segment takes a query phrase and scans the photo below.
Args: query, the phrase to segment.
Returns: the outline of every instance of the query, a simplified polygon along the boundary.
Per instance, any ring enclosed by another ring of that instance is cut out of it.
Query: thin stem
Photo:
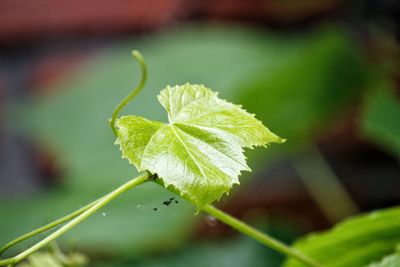
[[[298,160],[294,162],[294,166],[297,173],[302,182],[325,216],[330,222],[334,223],[350,215],[361,212],[359,208],[328,163],[321,152],[315,146],[308,154],[304,155]],[[333,206],[332,203],[336,203]]]
[[[288,256],[290,256],[307,265],[313,267],[323,267],[321,265],[298,250],[291,248],[278,240],[271,237],[266,234],[259,231],[239,220],[210,205],[205,205],[202,210],[235,229],[240,232],[260,242],[265,245],[282,253]]]
[[[139,62],[141,69],[142,74],[140,83],[139,84],[132,92],[121,101],[115,109],[109,122],[115,136],[117,136],[117,130],[115,125],[115,121],[119,113],[122,109],[125,106],[136,96],[138,95],[143,88],[146,82],[147,78],[147,68],[143,57],[139,51],[135,50],[133,51],[132,52],[132,56]]]
[[[54,240],[67,232],[93,214],[106,205],[111,201],[120,195],[128,190],[137,186],[147,181],[151,177],[150,173],[146,172],[129,181],[116,189],[102,198],[92,206],[75,218],[56,231],[37,243],[21,253],[11,258],[0,260],[0,266],[11,265],[16,264],[41,248],[45,246]]]
[[[78,216],[87,210],[99,201],[101,199],[97,199],[99,200],[94,201],[87,205],[69,214],[50,223],[34,230],[19,237],[11,241],[2,247],[0,249],[0,255],[13,246],[21,242],[39,234],[54,228],[55,227],[68,221]]]

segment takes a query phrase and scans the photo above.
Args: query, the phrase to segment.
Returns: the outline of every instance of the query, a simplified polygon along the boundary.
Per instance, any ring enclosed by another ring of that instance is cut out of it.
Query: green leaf
[[[400,266],[400,254],[396,253],[385,257],[382,261],[368,265],[367,267],[396,267]]]
[[[332,267],[362,267],[374,261],[380,260],[384,256],[393,252],[396,246],[400,241],[400,208],[397,207],[357,216],[340,223],[331,230],[322,233],[312,234],[307,237],[296,242],[293,246],[321,263],[323,266]],[[292,259],[288,259],[285,264],[284,267],[303,267],[304,265]]]
[[[238,106],[218,98],[217,93],[212,91],[201,85],[194,85],[186,84],[181,86],[166,87],[157,98],[168,112],[169,124],[152,121],[136,116],[124,116],[117,120],[118,136],[117,142],[120,146],[123,156],[140,171],[147,170],[160,176],[165,186],[174,188],[184,197],[195,203],[199,209],[203,206],[220,198],[224,193],[228,193],[233,184],[239,184],[238,176],[242,170],[249,171],[242,147],[265,146],[272,142],[280,143],[284,140],[272,133],[259,121]]]

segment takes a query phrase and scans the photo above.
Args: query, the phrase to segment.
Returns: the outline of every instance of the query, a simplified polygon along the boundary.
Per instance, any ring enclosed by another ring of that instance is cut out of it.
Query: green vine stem
[[[67,232],[83,221],[113,200],[125,192],[147,181],[151,178],[151,174],[147,172],[142,174],[122,185],[96,202],[89,208],[76,217],[59,229],[37,243],[19,254],[13,257],[6,259],[0,261],[0,266],[14,265],[27,257],[38,250],[47,245],[54,240]]]
[[[292,257],[305,264],[311,267],[324,267],[307,256],[300,251],[296,249],[290,247],[278,240],[272,237],[265,233],[261,232],[240,220],[235,218],[215,207],[211,205],[205,205],[202,209],[202,211],[210,215],[229,226],[253,239],[257,240],[264,245],[273,249],[289,257]],[[176,189],[172,187],[166,188],[171,192],[183,198],[187,201],[193,204],[185,195],[181,196]],[[160,186],[165,187],[165,186],[162,180],[157,178],[152,181]]]
[[[11,241],[2,247],[0,249],[0,255],[4,253],[5,251],[21,242],[39,234],[47,231],[52,229],[57,226],[71,220],[72,219],[78,216],[90,208],[98,202],[100,200],[97,200],[69,214],[50,223],[34,230],[15,239]]]
[[[95,204],[102,199],[99,199],[77,210],[72,213],[54,221],[46,225],[34,230],[15,239],[6,244],[0,248],[0,256],[7,250],[17,244],[34,236],[52,229],[57,226],[73,219],[80,215],[95,205]],[[135,50],[132,53],[133,58],[137,60],[141,68],[141,74],[142,72],[141,80],[138,86],[126,97],[120,102],[113,112],[111,119],[109,121],[114,134],[117,135],[117,130],[115,126],[115,121],[119,113],[125,105],[127,105],[131,100],[137,96],[144,87],[147,79],[147,68],[143,57],[139,51]],[[2,262],[0,260],[0,265]]]
[[[115,136],[117,136],[117,130],[115,125],[115,121],[119,113],[122,109],[125,106],[134,98],[139,94],[142,89],[143,89],[147,79],[147,68],[143,57],[139,51],[135,50],[133,51],[132,52],[132,56],[138,61],[141,68],[141,74],[142,72],[141,80],[138,86],[127,96],[121,101],[115,109],[109,122]]]
[[[290,257],[292,257],[305,264],[312,267],[323,267],[321,265],[310,258],[298,250],[290,247],[276,239],[264,233],[263,233],[247,224],[227,214],[211,205],[206,205],[202,210],[212,216],[216,218],[222,222],[230,226],[234,229],[258,241],[266,246],[271,248],[277,251]]]
[[[71,221],[56,231],[26,250],[14,257],[2,260],[0,260],[0,266],[13,265],[19,262],[46,245],[67,232],[106,205],[111,201],[123,193],[151,179],[152,175],[148,172],[146,172],[129,181],[110,193],[103,197],[72,213],[49,224],[20,237],[9,243],[2,248],[9,247],[8,244],[20,242],[32,236],[32,233],[39,233],[52,228],[51,225],[55,226],[67,221],[67,218],[72,219]],[[283,243],[266,234],[261,232],[245,223],[237,219],[210,205],[206,205],[202,210],[212,216],[242,233],[281,253],[294,258],[311,267],[323,267],[311,259],[298,250],[289,247]],[[179,194],[172,189],[170,191],[176,194]]]

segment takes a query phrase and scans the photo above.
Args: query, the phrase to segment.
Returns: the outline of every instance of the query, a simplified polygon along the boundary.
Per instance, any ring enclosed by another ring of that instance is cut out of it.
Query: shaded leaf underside
[[[149,120],[136,116],[124,116],[117,120],[118,136],[117,143],[120,145],[123,157],[128,159],[139,171],[147,170],[153,173],[157,173],[166,187],[172,186],[183,196],[194,202],[199,208],[220,198],[222,194],[228,193],[232,185],[239,182],[238,177],[241,171],[250,171],[243,153],[244,146],[250,148],[261,145],[265,146],[272,142],[281,142],[285,141],[272,133],[259,121],[240,107],[218,98],[217,93],[210,90],[201,85],[194,85],[186,84],[182,86],[168,87],[161,91],[158,99],[168,113],[169,124]]]

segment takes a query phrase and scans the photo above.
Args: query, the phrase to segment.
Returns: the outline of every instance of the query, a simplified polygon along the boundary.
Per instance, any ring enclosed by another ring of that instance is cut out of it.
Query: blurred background
[[[107,121],[117,103],[139,82],[140,70],[129,54],[134,48],[142,51],[148,65],[149,81],[144,91],[123,112],[163,121],[168,118],[155,97],[167,84],[200,83],[219,92],[221,97],[235,103],[240,103],[273,131],[288,140],[285,144],[247,151],[249,165],[254,171],[241,176],[241,184],[217,204],[222,209],[289,243],[305,233],[327,229],[345,217],[365,211],[397,205],[400,200],[400,63],[400,2],[396,0],[372,1],[309,0],[305,1],[283,0],[145,0],[88,0],[53,1],[2,0],[0,4],[0,244],[72,211],[105,194],[137,174],[135,168],[122,159]],[[280,266],[283,257],[202,214],[195,215],[195,209],[182,199],[168,206],[162,204],[173,195],[155,185],[147,184],[125,194],[67,234],[58,241],[64,251],[80,251],[90,260],[89,266],[138,266],[142,267],[173,266],[219,266]],[[28,247],[28,242],[20,246],[19,250]]]

